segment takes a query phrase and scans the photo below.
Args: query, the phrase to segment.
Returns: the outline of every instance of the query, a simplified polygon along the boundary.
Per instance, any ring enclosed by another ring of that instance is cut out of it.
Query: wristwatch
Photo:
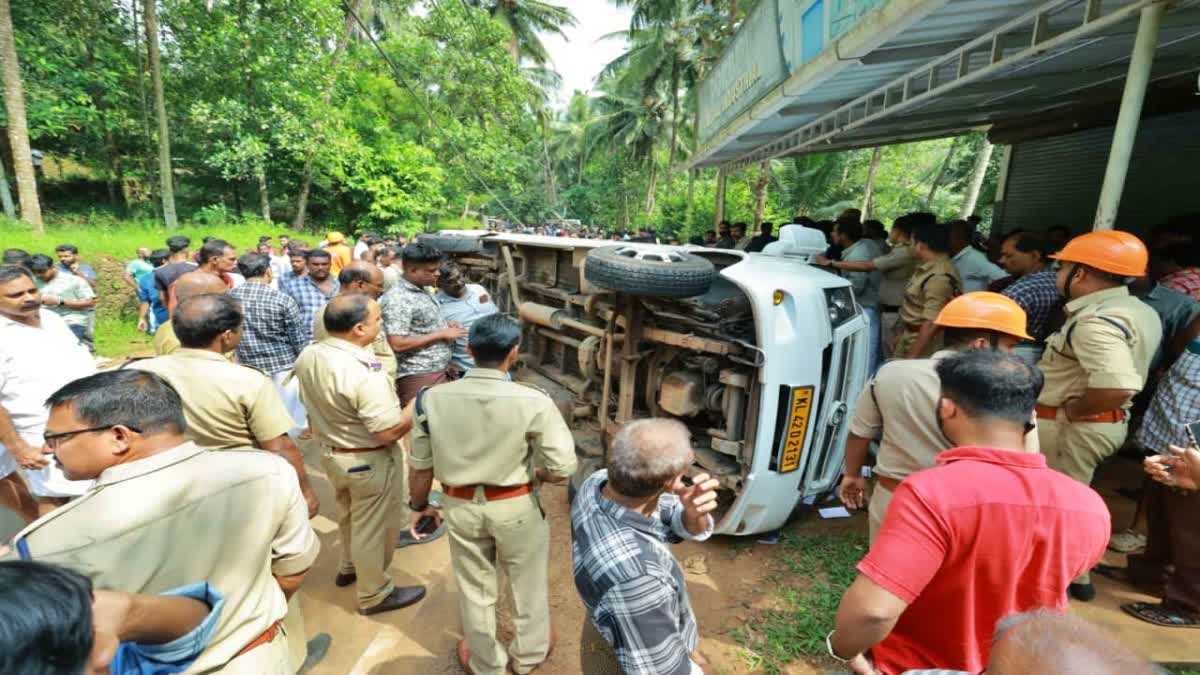
[[[835,631],[836,630],[831,630],[825,639],[828,655],[832,658],[841,663],[849,663],[853,660],[844,658],[837,655],[834,650],[831,643],[831,638]]]
[[[408,503],[408,507],[411,511],[416,512],[422,512],[426,510],[430,505],[427,499],[422,505],[418,506],[412,504],[411,497]]]

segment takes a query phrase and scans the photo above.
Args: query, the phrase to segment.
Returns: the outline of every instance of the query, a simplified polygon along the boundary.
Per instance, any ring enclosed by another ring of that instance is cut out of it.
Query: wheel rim
[[[664,263],[681,263],[686,260],[685,255],[681,252],[668,249],[646,248],[627,246],[621,246],[616,249],[615,254],[620,257],[628,259]]]

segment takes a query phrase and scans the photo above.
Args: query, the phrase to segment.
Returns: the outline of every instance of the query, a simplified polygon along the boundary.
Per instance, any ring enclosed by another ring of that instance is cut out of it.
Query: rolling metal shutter
[[[1019,143],[1013,146],[1003,204],[998,204],[995,222],[1003,232],[1016,228],[1043,229],[1055,225],[1065,225],[1077,233],[1091,229],[1102,184],[1113,128],[1106,127]],[[1172,215],[1200,211],[1200,112],[1193,111],[1144,119],[1140,125],[1117,220],[1117,228],[1143,233]]]

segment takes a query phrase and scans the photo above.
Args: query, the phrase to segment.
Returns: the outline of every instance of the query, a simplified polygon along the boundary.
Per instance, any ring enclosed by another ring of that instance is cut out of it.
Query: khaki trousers
[[[869,520],[869,544],[873,545],[877,538],[891,500],[893,493],[876,480],[872,487],[872,495],[868,506]]]
[[[443,512],[449,535],[452,564],[459,590],[459,603],[464,635],[471,652],[470,666],[475,675],[501,675],[505,670],[509,657],[496,639],[497,569],[502,568],[506,575],[513,600],[515,636],[510,651],[515,673],[527,673],[544,661],[548,653],[550,631],[548,587],[549,528],[534,494],[490,502],[484,501],[480,487],[474,500],[445,497]]]
[[[917,331],[897,323],[895,329],[897,335],[891,356],[893,358],[908,358],[908,352],[916,340],[918,333]],[[935,352],[941,349],[943,341],[942,332],[937,330],[922,352],[914,358],[928,358]]]
[[[1091,484],[1096,468],[1103,460],[1115,453],[1125,440],[1128,426],[1126,422],[1114,423],[1069,422],[1060,408],[1057,419],[1039,419],[1037,424],[1038,438],[1042,453],[1046,456],[1048,466],[1086,485]],[[1080,584],[1090,584],[1090,573],[1085,573],[1074,581]]]
[[[883,363],[894,357],[892,347],[896,339],[899,317],[899,312],[882,312],[880,324],[880,358],[879,362]]]
[[[322,457],[322,464],[335,492],[341,548],[340,573],[356,572],[357,601],[361,610],[380,604],[394,589],[394,583],[387,570],[393,558],[398,530],[392,525],[397,497],[399,467],[390,449],[358,453],[336,453],[327,448]]]
[[[300,601],[300,594],[298,590],[288,601],[288,610],[283,621],[283,629],[289,637],[287,641],[290,667],[294,670],[299,670],[307,658],[307,633],[305,621]]]

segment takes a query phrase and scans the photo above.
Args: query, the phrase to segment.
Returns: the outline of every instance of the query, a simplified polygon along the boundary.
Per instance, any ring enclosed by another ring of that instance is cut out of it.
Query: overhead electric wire
[[[445,130],[424,102],[422,97],[418,92],[405,78],[398,67],[386,53],[371,31],[357,14],[347,0],[341,0],[343,6],[347,12],[355,21],[368,39],[391,69],[395,78],[413,97],[424,114],[434,127],[446,137],[448,143],[456,148],[463,157],[467,156],[466,152]],[[511,218],[519,226],[524,227],[523,223],[507,206],[486,181],[473,170],[468,161],[462,161],[462,165],[466,172],[482,186]]]

